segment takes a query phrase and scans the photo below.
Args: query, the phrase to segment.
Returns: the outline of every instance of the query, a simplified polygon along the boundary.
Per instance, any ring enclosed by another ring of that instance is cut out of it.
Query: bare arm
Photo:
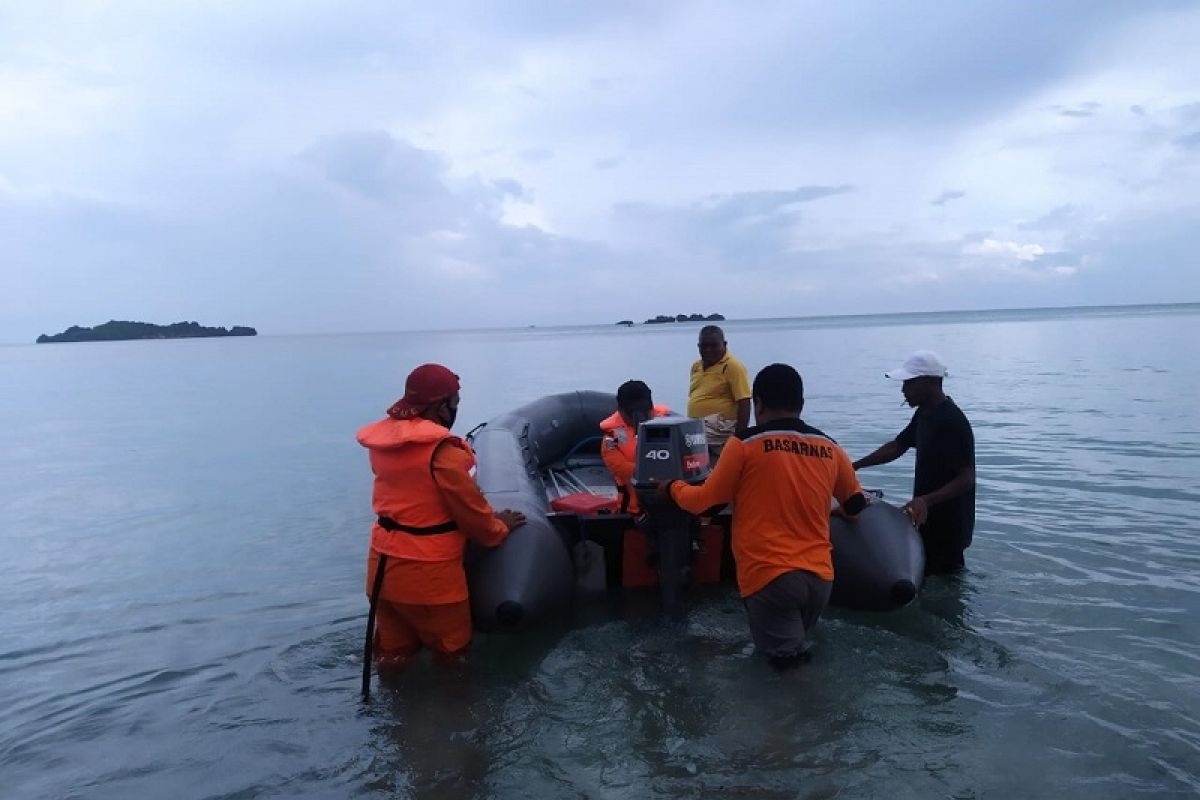
[[[897,441],[893,440],[883,445],[870,454],[853,463],[854,470],[888,463],[897,459],[906,452],[907,448],[901,446]]]
[[[735,435],[741,436],[749,427],[752,408],[752,402],[750,398],[747,398],[737,401],[737,418],[735,430]]]
[[[928,506],[932,506],[955,498],[971,490],[975,485],[975,470],[973,466],[966,466],[952,480],[933,492],[923,495]]]
[[[975,470],[973,466],[966,466],[951,480],[938,489],[925,495],[915,497],[901,509],[910,517],[914,525],[919,526],[924,524],[928,517],[929,508],[955,498],[972,489],[975,484]]]

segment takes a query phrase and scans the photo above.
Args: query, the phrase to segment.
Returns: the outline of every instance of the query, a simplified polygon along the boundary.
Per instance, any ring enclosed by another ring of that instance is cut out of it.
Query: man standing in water
[[[903,508],[919,531],[925,546],[927,575],[956,572],[964,566],[964,550],[971,544],[975,518],[975,455],[973,431],[967,418],[950,397],[944,394],[942,384],[948,370],[936,353],[918,350],[908,357],[902,366],[885,374],[889,378],[902,381],[901,390],[907,404],[916,409],[908,426],[892,441],[854,463],[855,470],[893,461],[913,447],[917,449],[913,497]]]
[[[700,330],[698,342],[700,358],[691,366],[687,416],[703,420],[710,449],[714,456],[718,455],[731,435],[741,435],[749,426],[751,411],[751,389],[747,370],[742,362],[729,353],[722,328],[710,324]]]
[[[802,421],[803,383],[797,370],[785,364],[772,364],[758,373],[752,386],[756,426],[729,440],[722,457],[703,485],[691,486],[680,480],[661,485],[659,493],[695,515],[714,505],[733,501],[732,543],[739,591],[743,598],[754,644],[778,669],[797,665],[807,659],[807,637],[828,602],[834,578],[829,518],[832,497],[851,518],[867,505],[847,454],[831,439]]]
[[[404,396],[388,409],[386,418],[361,428],[356,439],[368,450],[374,478],[372,505],[377,518],[371,532],[366,586],[377,620],[373,652],[378,662],[400,666],[426,646],[442,659],[464,653],[471,639],[472,627],[463,555],[469,537],[488,547],[497,545],[526,520],[519,511],[494,511],[473,480],[474,454],[469,444],[449,432],[455,420],[460,398],[458,377],[443,365],[427,364],[415,368],[407,378]]]

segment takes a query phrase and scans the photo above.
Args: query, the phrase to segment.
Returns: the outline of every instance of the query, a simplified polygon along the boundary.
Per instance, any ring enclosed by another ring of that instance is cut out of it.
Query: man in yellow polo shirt
[[[748,428],[752,409],[750,383],[747,371],[742,362],[728,352],[724,334],[720,326],[708,325],[700,330],[698,342],[700,357],[691,367],[687,416],[703,420],[710,449],[717,456],[732,435],[741,435]]]

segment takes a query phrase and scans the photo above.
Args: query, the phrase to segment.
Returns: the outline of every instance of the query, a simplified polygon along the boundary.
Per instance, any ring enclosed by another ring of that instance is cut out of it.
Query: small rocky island
[[[647,319],[644,324],[658,324],[682,322],[713,322],[724,321],[725,317],[718,313],[711,314],[706,316],[700,314],[694,313],[689,315],[679,314],[675,316],[659,315],[651,319]]]
[[[675,316],[663,315],[659,315],[651,319],[647,319],[643,324],[658,324],[684,322],[715,322],[724,321],[725,317],[718,313],[711,314],[706,316],[694,313],[689,315],[685,314],[679,314]],[[634,321],[626,319],[613,324],[620,326],[631,327],[635,325]]]
[[[253,327],[235,326],[230,329],[223,327],[204,327],[193,321],[162,325],[140,322],[113,320],[93,328],[72,326],[61,333],[50,336],[43,334],[37,338],[36,343],[85,342],[149,339],[164,339],[245,336],[256,336],[257,332]]]

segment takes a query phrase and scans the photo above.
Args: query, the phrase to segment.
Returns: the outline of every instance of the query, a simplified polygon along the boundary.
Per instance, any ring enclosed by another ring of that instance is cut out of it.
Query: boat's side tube
[[[599,434],[598,423],[615,409],[615,397],[605,392],[581,391],[543,397],[487,423],[472,437],[477,459],[477,483],[495,510],[508,509],[522,512],[528,521],[496,548],[471,547],[468,554],[467,568],[474,624],[483,631],[520,631],[569,614],[576,574],[567,543],[547,517],[550,510],[540,474],[544,467],[565,457],[582,439]]]
[[[475,436],[477,455],[477,481],[495,510],[509,509],[523,513],[528,521],[512,532],[500,546],[495,548],[472,547],[468,553],[467,567],[473,622],[481,630],[521,631],[568,612],[572,591],[572,567],[568,552],[560,535],[547,518],[548,508],[546,497],[538,479],[527,474],[519,432],[489,425]]]
[[[839,516],[831,517],[831,539],[833,547],[834,579],[830,601],[831,605],[852,609],[880,611],[901,608],[914,599],[921,584],[924,568],[924,549],[918,534],[907,517],[897,508],[883,501],[877,501],[869,505],[852,523]]]

